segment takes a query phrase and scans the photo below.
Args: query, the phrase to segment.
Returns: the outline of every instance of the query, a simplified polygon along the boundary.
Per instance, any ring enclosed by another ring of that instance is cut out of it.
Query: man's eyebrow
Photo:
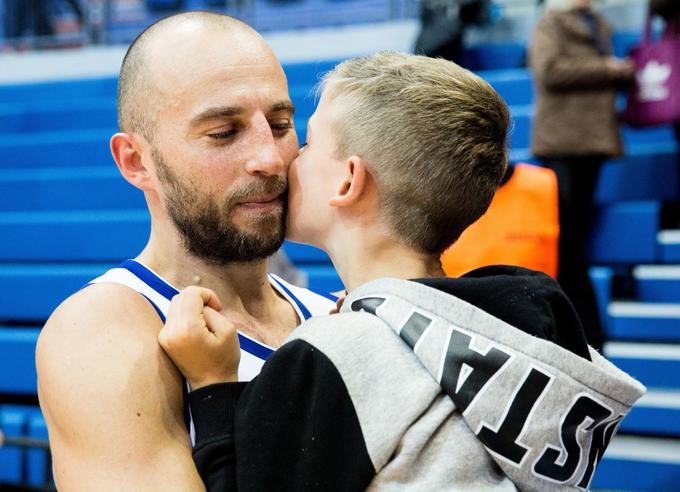
[[[223,107],[210,108],[200,113],[191,119],[191,123],[192,125],[204,122],[212,119],[219,118],[232,117],[237,116],[244,113],[245,111],[244,107],[234,106],[225,106]]]
[[[193,125],[218,118],[227,118],[241,115],[246,112],[245,108],[238,106],[225,106],[223,107],[209,108],[192,118],[191,123]],[[287,111],[292,114],[295,112],[295,108],[292,102],[288,101],[275,102],[271,107],[271,112],[280,112]]]
[[[273,104],[271,108],[271,112],[278,112],[287,111],[291,113],[292,114],[294,114],[295,110],[295,108],[292,102],[288,101],[281,101]]]

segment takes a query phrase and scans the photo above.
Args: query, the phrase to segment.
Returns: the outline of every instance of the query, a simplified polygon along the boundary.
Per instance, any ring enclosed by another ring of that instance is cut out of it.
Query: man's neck
[[[277,293],[269,282],[266,259],[249,262],[238,262],[222,265],[213,264],[189,254],[180,241],[163,241],[162,246],[152,233],[149,243],[137,259],[180,290],[191,285],[198,285],[214,290],[223,304],[225,315],[237,325],[241,331],[270,345],[278,345],[299,322],[292,306],[281,296]]]

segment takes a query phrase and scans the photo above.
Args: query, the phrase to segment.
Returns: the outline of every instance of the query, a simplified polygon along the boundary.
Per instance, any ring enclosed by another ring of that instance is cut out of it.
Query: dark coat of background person
[[[616,87],[621,83],[617,73],[604,63],[603,56],[611,54],[611,30],[599,15],[594,15],[600,42],[595,41],[589,29],[576,11],[549,11],[537,25],[530,51],[530,65],[534,73],[536,94],[536,110],[532,132],[532,152],[534,156],[550,158],[580,155],[600,155],[606,157],[619,156],[623,150],[615,108]]]
[[[560,227],[558,281],[573,303],[582,321],[589,343],[599,349],[603,346],[604,336],[594,291],[588,274],[587,245],[593,218],[593,196],[601,165],[608,158],[620,155],[623,151],[615,107],[616,89],[623,84],[622,75],[611,64],[611,29],[599,15],[590,10],[548,11],[536,27],[528,58],[535,77],[536,107],[532,131],[532,153],[557,174],[559,193]]]
[[[420,13],[421,29],[415,43],[414,53],[432,57],[441,57],[460,64],[464,38],[464,30],[471,25],[484,25],[490,22],[490,0],[422,0]]]

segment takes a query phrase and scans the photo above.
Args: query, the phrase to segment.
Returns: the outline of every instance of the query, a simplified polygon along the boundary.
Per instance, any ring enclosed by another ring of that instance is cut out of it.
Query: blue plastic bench
[[[659,230],[660,212],[661,207],[659,202],[644,202],[630,202],[609,204],[601,207],[595,217],[589,251],[590,260],[596,264],[621,263],[635,264],[640,263],[654,263],[658,257],[656,237]]]
[[[0,194],[3,198],[0,213],[20,211],[94,210],[126,210],[133,209],[142,210],[146,208],[143,192],[134,187],[122,178],[112,159],[107,165],[95,167],[79,168],[72,167],[37,169],[20,169],[0,170]]]
[[[22,327],[0,326],[0,393],[11,394],[36,394],[37,390],[36,382],[35,351],[36,344],[40,329]]]
[[[608,307],[608,318],[607,332],[608,338],[616,340],[640,341],[647,342],[652,341],[674,343],[680,343],[680,305],[676,304],[649,303],[630,301],[614,301]]]
[[[90,281],[117,264],[92,263],[84,264],[53,264],[14,264],[8,265],[0,264],[0,297],[3,301],[0,305],[0,320],[11,320],[29,323],[42,324],[62,301],[81,288]]]

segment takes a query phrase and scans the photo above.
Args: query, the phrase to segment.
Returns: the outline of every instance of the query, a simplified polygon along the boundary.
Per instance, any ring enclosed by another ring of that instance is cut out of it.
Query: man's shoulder
[[[52,314],[43,328],[39,337],[36,355],[39,361],[59,354],[67,348],[70,355],[77,357],[80,352],[86,349],[97,351],[104,350],[104,343],[110,343],[121,346],[133,340],[136,344],[141,343],[146,345],[155,344],[157,335],[162,326],[162,321],[151,305],[142,295],[123,285],[110,283],[102,283],[90,285],[73,294],[59,305]]]
[[[66,332],[73,330],[85,329],[89,330],[106,325],[110,326],[115,325],[127,326],[131,320],[137,323],[146,321],[150,324],[160,327],[163,323],[151,305],[142,295],[123,285],[114,283],[99,283],[89,285],[73,294],[61,303],[52,314],[44,327],[43,332],[58,330]],[[96,322],[96,326],[88,325]]]
[[[167,399],[177,405],[181,402],[181,377],[158,344],[157,337],[162,325],[161,319],[143,296],[123,286],[114,284],[98,284],[86,287],[65,300],[54,312],[41,332],[36,349],[36,364],[41,402],[55,415],[84,398],[101,409],[106,405],[103,400],[114,398],[118,402],[113,406],[121,410],[126,405],[146,405],[161,392],[165,391]],[[82,420],[80,412],[72,408],[58,419],[62,422],[72,419],[71,414]],[[110,407],[113,417],[116,412]]]

